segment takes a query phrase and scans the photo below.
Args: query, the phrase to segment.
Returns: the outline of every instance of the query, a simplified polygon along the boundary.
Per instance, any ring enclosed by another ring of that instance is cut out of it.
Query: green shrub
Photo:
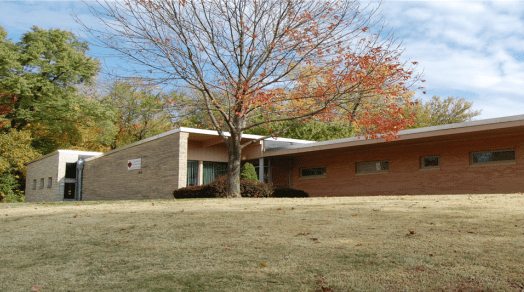
[[[286,197],[289,198],[308,197],[310,197],[308,193],[302,190],[300,190],[289,188],[275,188],[272,194],[272,197],[282,198]]]
[[[250,163],[245,163],[242,168],[242,170],[240,176],[241,179],[255,181],[253,182],[260,183],[258,176],[256,172],[255,167]]]

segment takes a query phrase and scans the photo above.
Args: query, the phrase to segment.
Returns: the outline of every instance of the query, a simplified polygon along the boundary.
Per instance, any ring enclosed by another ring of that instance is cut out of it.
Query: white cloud
[[[387,21],[393,25],[397,35],[401,36],[406,49],[404,56],[419,63],[425,72],[425,86],[430,94],[443,95],[458,91],[466,98],[474,102],[475,109],[484,109],[481,118],[496,117],[524,113],[524,6],[522,2],[436,1],[388,1],[383,4],[381,11]]]

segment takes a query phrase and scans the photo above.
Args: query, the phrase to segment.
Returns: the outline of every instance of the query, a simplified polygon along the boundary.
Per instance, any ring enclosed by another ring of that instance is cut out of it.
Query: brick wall
[[[25,193],[27,203],[28,202],[56,201],[58,189],[57,182],[58,160],[58,153],[54,153],[56,154],[31,163],[27,166],[26,181],[26,188]],[[52,177],[52,184],[51,188],[48,188],[48,178]],[[40,181],[43,177],[44,181],[44,185],[42,189],[40,186]],[[33,180],[36,180],[36,189],[33,189]]]
[[[179,132],[111,153],[98,158],[86,161],[83,173],[83,200],[103,200],[172,198],[172,191],[186,185],[187,175],[187,152],[188,134]],[[128,160],[141,158],[141,169],[127,170]]]
[[[292,158],[286,157],[276,157],[270,158],[271,172],[271,178],[273,186],[278,187],[282,187],[287,188],[293,185],[291,180],[290,182],[290,175],[293,169],[293,162]]]
[[[450,141],[423,143],[399,146],[393,142],[382,148],[376,149],[370,148],[357,150],[343,149],[333,150],[303,154],[293,157],[293,187],[299,189],[307,191],[311,196],[354,196],[377,195],[409,195],[434,194],[502,193],[524,192],[524,133],[484,137]],[[516,163],[495,165],[471,166],[469,160],[470,152],[495,150],[516,149]],[[389,160],[389,173],[383,173],[360,175],[355,175],[355,162]],[[324,178],[299,178],[299,171],[300,167],[327,166],[327,172]],[[428,170],[420,170],[420,156],[440,155],[440,169]]]

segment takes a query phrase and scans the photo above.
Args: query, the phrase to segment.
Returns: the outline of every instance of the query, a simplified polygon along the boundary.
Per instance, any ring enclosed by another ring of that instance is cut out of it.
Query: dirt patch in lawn
[[[47,204],[0,204],[1,232],[0,291],[204,291],[523,291],[524,284],[524,194],[501,195],[463,195],[273,199],[238,199],[151,201],[131,201]]]

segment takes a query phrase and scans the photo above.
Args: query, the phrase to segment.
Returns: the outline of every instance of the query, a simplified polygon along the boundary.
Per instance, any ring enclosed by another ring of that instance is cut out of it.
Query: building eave
[[[266,157],[297,154],[301,153],[342,148],[348,148],[366,145],[372,145],[388,143],[393,143],[396,141],[403,141],[415,139],[420,139],[464,133],[470,133],[480,131],[516,127],[524,127],[524,115],[516,115],[507,117],[481,120],[459,123],[436,126],[421,128],[399,131],[398,135],[399,139],[389,142],[381,138],[375,139],[370,139],[353,137],[319,142],[313,144],[293,145],[267,151],[263,154]]]

